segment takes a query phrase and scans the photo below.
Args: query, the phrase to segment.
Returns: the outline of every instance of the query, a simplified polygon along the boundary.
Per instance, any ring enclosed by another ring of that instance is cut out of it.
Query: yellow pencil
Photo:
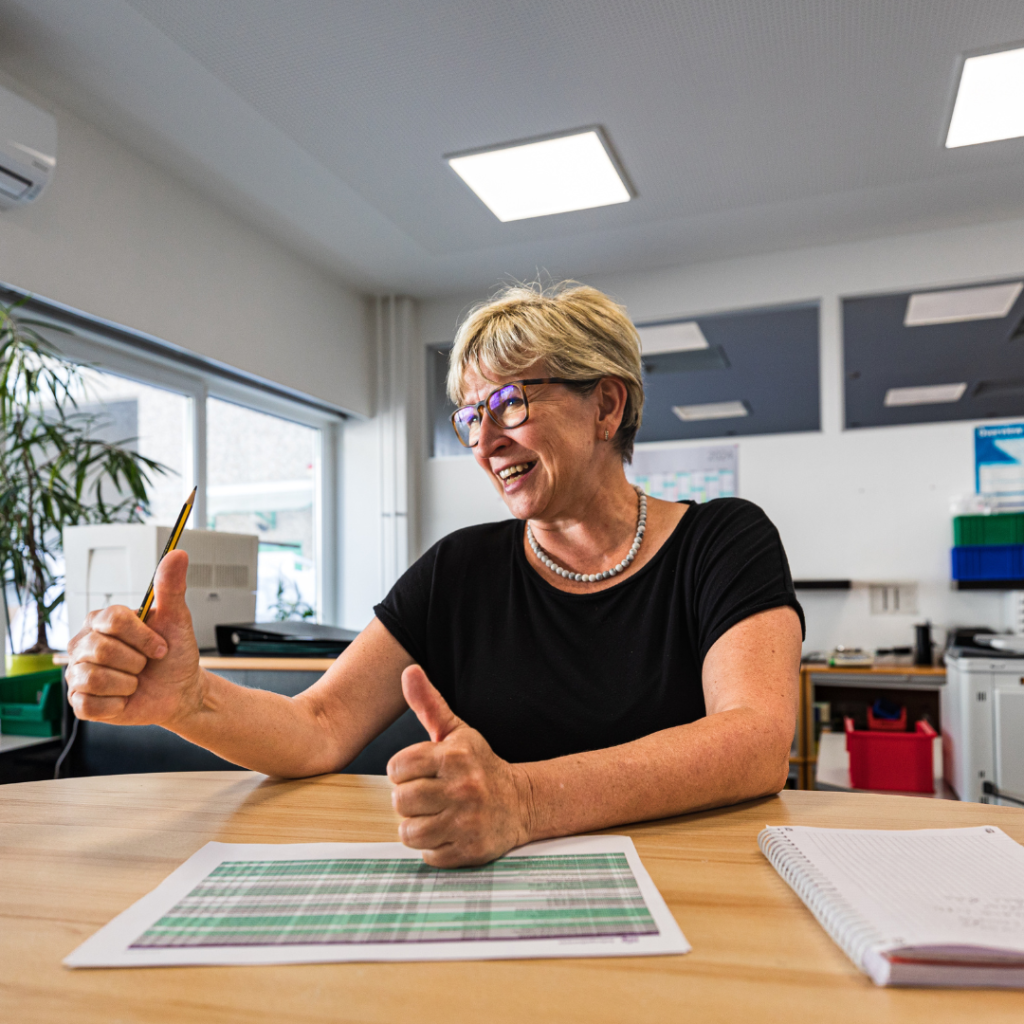
[[[172,529],[170,536],[157,564],[157,568],[165,556],[171,551],[175,549],[191,512],[197,492],[197,487],[195,487],[184,504]],[[138,617],[144,622],[151,608],[154,598],[154,584],[156,572],[156,568],[141,605],[137,612]]]

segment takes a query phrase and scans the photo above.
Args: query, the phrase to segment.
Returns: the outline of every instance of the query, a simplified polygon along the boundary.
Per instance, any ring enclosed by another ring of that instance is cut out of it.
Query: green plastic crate
[[[1005,513],[988,515],[969,515],[954,517],[954,546],[997,545],[1024,544],[1024,513]]]
[[[0,678],[0,731],[9,734],[46,737],[60,735],[62,706],[61,668],[55,668],[39,672]]]

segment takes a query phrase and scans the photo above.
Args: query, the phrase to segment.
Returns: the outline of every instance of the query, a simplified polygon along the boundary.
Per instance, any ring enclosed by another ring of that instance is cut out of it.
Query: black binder
[[[298,621],[260,623],[222,624],[216,626],[217,647],[220,654],[227,656],[315,658],[313,657],[336,657],[358,636],[357,632],[336,627]]]

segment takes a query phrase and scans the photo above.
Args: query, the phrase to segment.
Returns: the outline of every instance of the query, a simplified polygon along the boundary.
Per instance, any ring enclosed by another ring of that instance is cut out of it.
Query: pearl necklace
[[[611,569],[598,574],[580,574],[569,571],[556,564],[539,545],[534,537],[530,523],[527,520],[526,531],[527,539],[538,560],[554,573],[564,578],[578,582],[592,583],[611,578],[623,572],[634,560],[639,550],[646,527],[647,501],[646,493],[637,486],[639,502],[637,530],[629,553],[623,560]]]

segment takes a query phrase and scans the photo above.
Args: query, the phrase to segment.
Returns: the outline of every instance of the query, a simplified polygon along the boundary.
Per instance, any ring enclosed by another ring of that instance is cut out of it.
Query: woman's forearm
[[[546,761],[515,765],[527,833],[532,841],[726,805],[777,792],[786,784],[791,733],[753,709],[738,708],[714,714],[687,725],[667,729],[624,745]]]
[[[327,722],[316,714],[313,704],[272,692],[241,686],[202,669],[202,677],[198,700],[168,723],[167,727],[189,741],[204,747],[234,764],[270,775],[285,777],[304,777],[338,770],[359,751],[341,750]]]
[[[375,618],[317,682],[294,698],[240,686],[201,668],[199,685],[166,727],[242,767],[282,777],[304,777],[342,770],[371,740],[406,710],[400,683],[401,671],[413,660]]]

